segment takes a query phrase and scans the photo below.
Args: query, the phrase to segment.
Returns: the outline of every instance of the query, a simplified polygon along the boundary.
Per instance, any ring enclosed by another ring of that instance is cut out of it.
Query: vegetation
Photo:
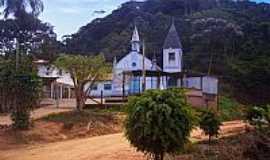
[[[128,103],[127,107],[128,109],[127,113],[128,113],[125,123],[125,134],[127,138],[133,146],[137,148],[137,150],[143,152],[151,157],[156,160],[163,160],[165,153],[174,154],[183,149],[185,144],[189,141],[188,139],[191,131],[193,127],[194,121],[193,113],[191,107],[187,104],[185,95],[183,90],[173,89],[167,90],[151,90],[147,91],[140,96],[131,98]]]
[[[72,35],[65,40],[65,47],[66,51],[76,54],[99,53],[104,53],[106,59],[111,60],[116,56],[118,60],[129,52],[129,46],[132,30],[135,22],[139,29],[140,35],[144,38],[146,45],[146,55],[151,59],[154,53],[156,54],[160,65],[162,60],[161,48],[171,22],[171,17],[174,17],[175,23],[183,44],[185,69],[207,73],[222,77],[222,82],[230,84],[233,96],[243,104],[254,104],[259,105],[269,103],[270,96],[269,91],[270,89],[268,84],[270,75],[269,55],[270,47],[269,42],[270,32],[270,5],[266,3],[258,3],[247,0],[243,1],[227,0],[148,0],[144,2],[137,2],[133,1],[125,3],[111,14],[104,18],[99,18],[84,26],[76,33]]]
[[[254,125],[254,126],[260,130],[266,127],[267,128],[269,129],[270,127],[270,105],[265,105],[267,106],[257,107],[259,106],[250,107],[247,113],[246,117],[250,124]]]
[[[220,120],[223,121],[229,121],[243,119],[245,118],[245,114],[246,106],[242,105],[232,98],[231,97],[223,96],[220,99],[219,106]]]
[[[105,60],[105,59],[102,55],[94,56],[86,56],[62,55],[64,56],[60,56],[55,62],[55,65],[59,68],[70,73],[70,75],[73,81],[74,85],[76,99],[77,105],[77,109],[80,111],[84,108],[87,98],[91,92],[92,89],[94,84],[98,81],[103,79],[107,77],[109,72],[111,71],[110,66]]]
[[[37,30],[43,27],[43,31],[47,31],[51,29],[46,25],[41,23],[37,18],[39,14],[43,11],[43,4],[41,0],[0,0],[0,6],[3,10],[4,16],[4,20],[0,20],[0,27],[2,31],[0,35],[1,37],[1,54],[4,54],[0,62],[0,100],[1,111],[12,111],[11,117],[13,121],[13,126],[18,129],[27,129],[30,124],[30,112],[36,104],[39,97],[40,82],[32,66],[32,57],[28,55],[29,47],[34,47],[35,38],[39,38]],[[14,19],[7,19],[10,17],[14,17]]]
[[[11,116],[13,123],[14,128],[19,129],[28,129],[30,125],[30,112],[36,105],[39,98],[40,85],[40,81],[35,72],[31,70],[31,67],[29,67],[29,63],[31,63],[27,57],[23,57],[25,58],[19,69],[17,71],[16,69],[14,60],[0,60],[0,108],[2,112],[6,112],[10,111],[12,112]]]
[[[0,0],[0,7],[3,11],[4,17],[5,18],[0,20],[0,30],[3,30],[0,34],[0,47],[1,53],[8,54],[13,54],[17,52],[21,54],[32,54],[36,58],[42,58],[48,60],[53,60],[55,57],[57,52],[59,52],[61,45],[56,39],[56,35],[53,30],[53,26],[48,23],[44,23],[38,19],[38,15],[43,11],[43,4],[41,0]]]
[[[61,113],[56,114],[52,114],[47,116],[41,119],[43,120],[51,122],[54,122],[66,124],[71,124],[75,125],[78,124],[82,124],[82,123],[86,125],[90,120],[93,121],[97,120],[100,121],[105,121],[113,120],[113,118],[115,114],[113,113],[106,113],[98,112],[90,110],[85,110],[81,112],[74,111]]]
[[[211,138],[214,136],[218,136],[221,124],[221,122],[218,116],[214,111],[210,110],[204,110],[206,111],[202,111],[200,122],[200,127],[204,132],[206,134],[209,136],[209,145],[211,142]]]
[[[38,16],[43,10],[43,2],[40,0],[1,0],[0,3],[0,7],[3,7],[4,9],[4,17],[6,18],[11,15],[15,16],[17,18],[26,13],[28,13],[28,11],[26,10],[30,9],[30,13],[34,16]]]
[[[192,158],[190,159],[203,160],[208,160],[212,159],[217,160],[266,160],[270,156],[269,147],[266,146],[269,144],[269,134],[268,137],[268,141],[266,137],[261,137],[256,134],[257,133],[251,132],[247,132],[245,133],[239,134],[227,137],[220,138],[217,143],[213,143],[213,144],[207,147],[205,146],[205,142],[199,142],[198,144],[194,145],[190,154]]]

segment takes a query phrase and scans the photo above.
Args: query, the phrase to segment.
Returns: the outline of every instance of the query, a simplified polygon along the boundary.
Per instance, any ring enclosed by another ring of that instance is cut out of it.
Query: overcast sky
[[[44,21],[48,22],[55,26],[55,30],[58,35],[59,40],[63,35],[67,34],[71,34],[77,32],[80,27],[87,24],[88,23],[95,18],[99,17],[103,17],[110,13],[111,13],[111,11],[117,8],[121,5],[121,3],[128,1],[129,0],[43,0],[45,8],[43,13],[41,14],[40,18]],[[103,14],[95,14],[94,11],[101,11],[103,10],[107,12]],[[256,0],[259,1],[270,2],[270,0]]]

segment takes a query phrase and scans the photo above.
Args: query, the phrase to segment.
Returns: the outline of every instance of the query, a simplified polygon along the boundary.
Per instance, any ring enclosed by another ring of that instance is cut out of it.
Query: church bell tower
[[[163,46],[163,71],[171,73],[182,72],[182,55],[183,57],[182,45],[175,26],[174,22],[173,22],[169,30],[169,33],[168,33]]]

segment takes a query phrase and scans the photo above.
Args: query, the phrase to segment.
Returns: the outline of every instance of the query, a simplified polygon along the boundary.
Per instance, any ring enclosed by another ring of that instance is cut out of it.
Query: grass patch
[[[90,111],[100,113],[117,113],[124,114],[126,112],[126,108],[123,106],[117,106],[113,107],[110,107],[106,109],[91,109],[87,110]]]
[[[245,106],[244,108],[244,106],[240,104],[236,101],[228,97],[221,97],[219,106],[220,112],[220,117],[222,121],[227,121],[243,119],[244,115]]]
[[[70,126],[73,124],[84,124],[89,122],[90,121],[101,121],[105,122],[107,121],[114,120],[114,118],[116,114],[114,113],[109,112],[105,112],[90,110],[84,110],[80,112],[76,111],[66,112],[56,114],[52,114],[45,117],[40,120],[43,120],[53,122],[62,123],[67,125],[65,126]]]

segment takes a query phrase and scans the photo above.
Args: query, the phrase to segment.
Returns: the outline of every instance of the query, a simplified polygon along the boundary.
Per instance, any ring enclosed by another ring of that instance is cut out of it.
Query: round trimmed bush
[[[149,90],[144,93],[140,96],[130,98],[128,103],[127,108],[128,115],[125,122],[125,134],[127,138],[133,146],[137,148],[137,150],[149,155],[156,160],[162,160],[165,153],[172,154],[176,153],[183,149],[185,144],[189,141],[188,138],[193,127],[194,121],[193,111],[186,101],[184,90],[180,89],[170,89],[166,90]]]

